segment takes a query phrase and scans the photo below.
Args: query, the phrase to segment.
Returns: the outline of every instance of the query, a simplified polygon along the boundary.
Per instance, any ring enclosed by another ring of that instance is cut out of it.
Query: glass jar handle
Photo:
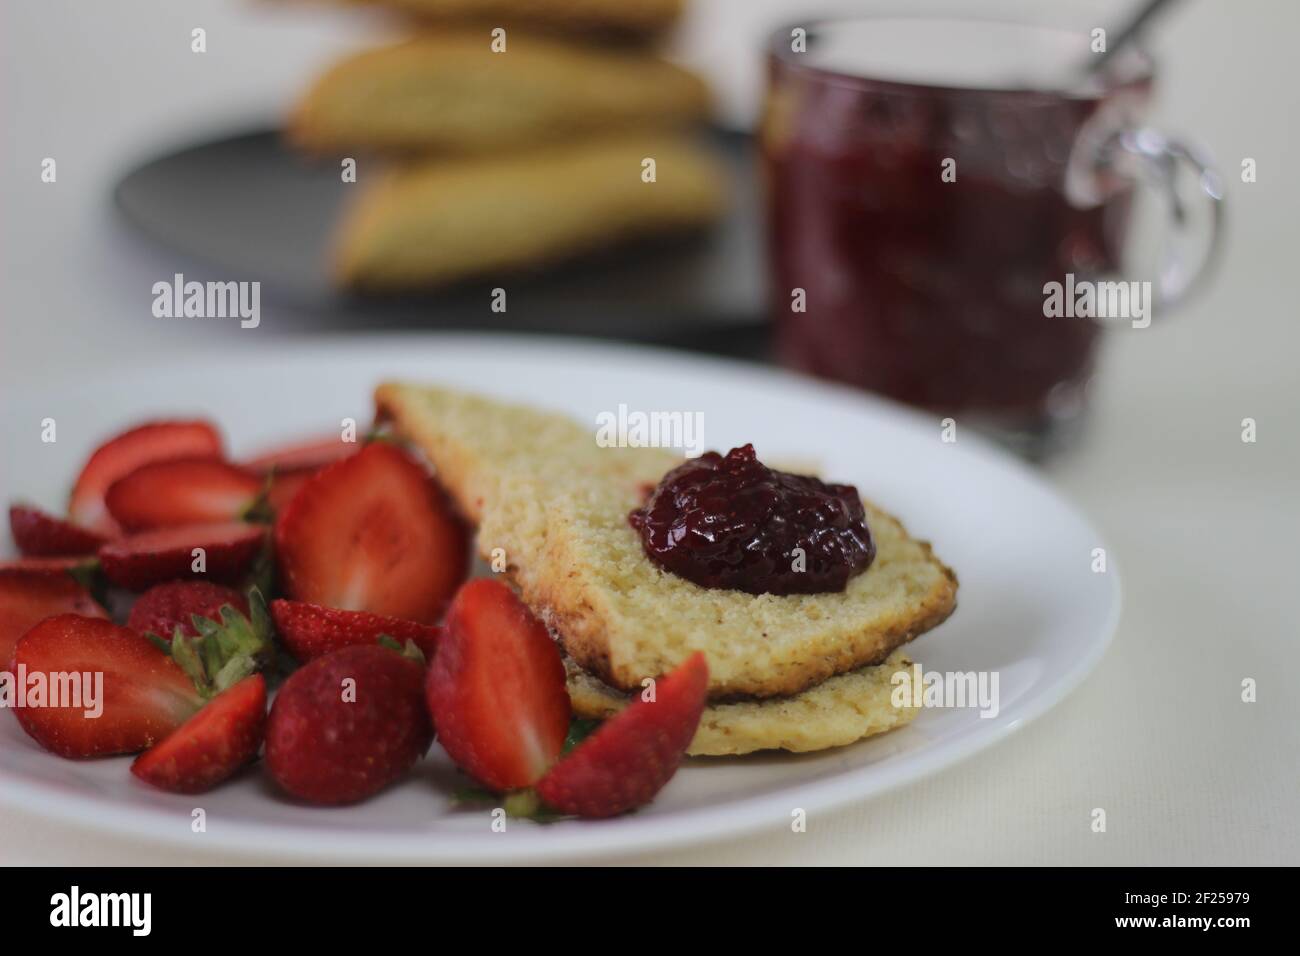
[[[1224,213],[1222,181],[1209,159],[1192,146],[1149,127],[1138,127],[1120,131],[1109,140],[1100,157],[1103,166],[1154,186],[1166,199],[1173,234],[1163,254],[1156,286],[1156,301],[1161,310],[1181,305],[1191,293],[1208,278],[1221,253]],[[1192,200],[1208,204],[1208,232],[1201,244],[1205,251],[1191,259],[1178,250],[1178,238],[1192,236],[1196,219],[1189,210]],[[1198,185],[1193,197],[1188,198],[1178,184],[1181,172],[1190,172]]]

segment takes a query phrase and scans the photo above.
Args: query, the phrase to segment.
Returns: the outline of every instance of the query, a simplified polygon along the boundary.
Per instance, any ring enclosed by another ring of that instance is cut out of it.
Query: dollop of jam
[[[855,487],[773,470],[759,461],[751,444],[722,455],[710,451],[668,472],[641,507],[629,514],[629,523],[639,532],[646,555],[658,566],[703,587],[782,595],[844,591],[850,578],[865,571],[875,558],[875,546],[866,523],[864,506]]]

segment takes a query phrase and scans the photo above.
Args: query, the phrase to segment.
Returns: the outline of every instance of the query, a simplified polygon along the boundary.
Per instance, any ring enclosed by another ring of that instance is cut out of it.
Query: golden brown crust
[[[573,258],[626,241],[701,228],[721,214],[725,193],[723,171],[709,151],[685,136],[668,132],[585,140],[568,146],[550,146],[472,160],[433,160],[409,163],[374,175],[341,223],[335,253],[335,272],[339,283],[352,288],[383,292],[439,285],[488,274],[497,276]],[[654,158],[657,178],[651,184],[641,180],[642,160]]]
[[[706,117],[710,105],[707,87],[698,76],[647,51],[616,51],[522,33],[510,33],[505,53],[493,52],[488,32],[460,28],[443,30],[349,56],[320,75],[293,110],[285,134],[297,148],[316,153],[358,150],[403,154],[433,151],[448,155],[495,154],[505,149],[572,140],[575,136],[690,124]]]
[[[912,660],[901,651],[896,651],[884,662],[836,676],[796,695],[744,702],[711,702],[705,709],[688,753],[693,756],[727,756],[767,750],[806,752],[841,746],[903,726],[916,717],[920,709],[908,702],[895,707],[893,674],[912,668]],[[629,703],[630,697],[606,686],[571,660],[566,658],[567,684],[574,711],[579,717],[604,719],[614,715]]]
[[[833,676],[880,662],[899,646],[944,621],[956,607],[956,574],[935,557],[929,545],[911,538],[898,520],[867,503],[878,555],[871,568],[838,594],[775,596],[703,588],[656,568],[645,556],[625,517],[641,500],[643,482],[654,482],[678,459],[661,449],[597,449],[593,435],[564,417],[439,389],[386,383],[375,398],[404,435],[425,451],[453,498],[479,525],[478,548],[486,557],[499,547],[508,556],[509,574],[524,598],[553,628],[570,657],[614,689],[633,690],[644,678],[664,675],[696,650],[704,651],[710,666],[710,700],[721,701],[794,695]]]
[[[807,636],[796,654],[764,670],[745,668],[734,673],[710,675],[710,701],[748,700],[796,694],[835,675],[882,662],[899,647],[943,623],[955,611],[957,583],[955,572],[936,558],[929,543],[907,539],[924,553],[925,562],[940,572],[929,589],[909,603],[901,613],[874,618],[870,627],[859,630],[830,628]],[[598,608],[599,596],[592,594],[563,556],[564,529],[555,530],[547,552],[555,568],[569,568],[568,572],[512,576],[526,603],[537,610],[557,635],[567,654],[605,683],[624,692],[637,689],[645,677],[665,674],[687,657],[693,645],[676,655],[657,658],[657,667],[640,655],[615,662],[611,656],[611,619]],[[882,528],[891,524],[903,538],[907,532],[898,520],[867,503],[870,527],[879,542]],[[691,586],[701,600],[716,596],[716,592]],[[709,656],[715,667],[719,656],[716,649]]]

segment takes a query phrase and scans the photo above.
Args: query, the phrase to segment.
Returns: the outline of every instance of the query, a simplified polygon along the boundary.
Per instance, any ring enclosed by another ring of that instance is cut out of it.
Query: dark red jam
[[[875,547],[865,519],[865,511],[856,488],[769,469],[757,459],[752,444],[721,454],[711,451],[668,472],[643,506],[629,514],[629,522],[640,534],[646,554],[658,566],[703,587],[782,595],[844,591],[850,578],[865,571],[875,558]]]

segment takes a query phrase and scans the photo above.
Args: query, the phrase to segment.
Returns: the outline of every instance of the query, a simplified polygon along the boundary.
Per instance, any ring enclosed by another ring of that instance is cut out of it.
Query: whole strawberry
[[[178,626],[186,636],[196,636],[198,632],[191,621],[194,615],[219,621],[221,606],[230,605],[245,615],[250,614],[247,597],[234,589],[205,581],[183,580],[156,585],[140,596],[132,606],[127,624],[133,630],[140,634],[152,633],[169,640]]]
[[[423,697],[424,668],[416,661],[388,648],[374,645],[344,648],[303,666],[285,681],[273,703],[267,723],[265,761],[269,773],[281,788],[299,799],[318,804],[345,804],[364,800],[400,778],[429,749],[433,734]]]

